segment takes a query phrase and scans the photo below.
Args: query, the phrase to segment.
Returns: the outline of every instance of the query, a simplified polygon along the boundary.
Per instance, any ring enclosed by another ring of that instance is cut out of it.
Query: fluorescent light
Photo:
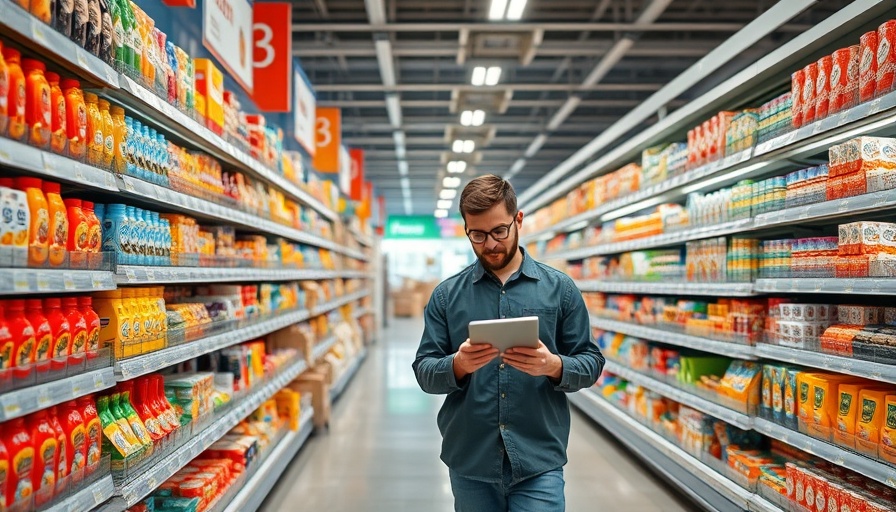
[[[574,232],[585,228],[589,225],[590,221],[588,220],[585,220],[578,222],[564,229],[564,231],[569,232]]]
[[[526,161],[524,158],[518,158],[514,163],[509,170],[504,179],[509,179],[517,174],[525,167]]]
[[[447,169],[449,173],[462,173],[466,170],[467,164],[465,161],[452,161],[447,164]]]
[[[402,177],[400,181],[401,186],[404,192],[409,192],[410,187],[410,183],[409,178],[405,177]]]
[[[453,152],[458,153],[462,153],[463,151],[463,147],[464,141],[459,139],[453,142],[452,147]]]
[[[443,200],[452,200],[456,197],[457,193],[457,190],[453,189],[444,189],[440,191],[439,198]]]
[[[511,0],[509,7],[506,15],[508,20],[517,20],[521,19],[524,10],[527,2],[527,0]]]
[[[466,153],[472,153],[475,149],[475,142],[472,140],[464,140],[463,143],[463,152]]]
[[[404,146],[406,142],[405,135],[403,131],[399,130],[393,132],[393,139],[396,146],[400,146],[398,145]]]
[[[485,85],[490,86],[498,85],[497,84],[499,81],[501,75],[502,69],[496,66],[494,67],[489,67],[486,74],[485,81]]]
[[[475,142],[472,140],[462,140],[458,139],[453,142],[452,147],[453,152],[458,153],[472,153],[475,149]]]
[[[759,162],[729,173],[724,173],[720,175],[682,188],[681,193],[685,195],[698,191],[703,190],[716,184],[726,180],[735,178],[765,167],[769,165],[769,162]]]
[[[411,215],[413,211],[413,206],[410,198],[409,193],[405,195],[404,202],[405,214],[407,215]]]
[[[447,210],[443,209],[439,209],[435,210],[434,215],[437,218],[445,218],[449,215],[448,214]]]
[[[408,175],[409,167],[407,161],[401,160],[399,161],[398,162],[398,169],[401,176],[406,176]]]
[[[438,200],[437,203],[437,208],[442,210],[446,210],[451,208],[452,204],[452,200]]]
[[[530,158],[534,156],[541,148],[546,141],[546,134],[539,134],[533,141],[527,149],[524,154],[526,158]]]
[[[461,179],[458,177],[445,177],[442,184],[444,188],[456,188],[460,185]]]
[[[386,87],[394,87],[396,84],[393,59],[390,39],[382,39],[375,42],[375,48],[382,81]]]
[[[478,66],[474,68],[471,81],[472,85],[477,86],[482,86],[485,82],[487,73],[486,68],[481,66]]]
[[[472,126],[480,126],[484,123],[485,117],[485,112],[482,110],[475,110],[472,114]]]
[[[386,102],[386,107],[390,122],[394,128],[400,128],[402,120],[400,100],[397,95],[387,95],[385,100]]]
[[[507,4],[507,0],[492,0],[491,7],[489,13],[489,20],[501,20],[504,16],[506,10]]]
[[[462,112],[460,120],[463,126],[470,126],[473,122],[473,111],[467,110]]]

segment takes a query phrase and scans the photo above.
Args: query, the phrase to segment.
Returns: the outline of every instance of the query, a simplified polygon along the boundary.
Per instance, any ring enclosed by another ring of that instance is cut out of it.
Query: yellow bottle
[[[124,319],[123,321],[128,327],[130,335],[127,340],[122,340],[122,351],[123,357],[128,357],[141,354],[140,343],[142,340],[142,330],[140,326],[138,316],[134,310],[134,292],[133,288],[123,288],[121,291],[121,309]]]
[[[110,106],[110,113],[113,123],[112,127],[113,143],[113,169],[118,172],[123,172],[126,164],[125,155],[125,145],[127,134],[127,129],[125,119],[125,113],[123,108],[119,106]]]
[[[98,107],[103,121],[102,125],[103,139],[103,156],[102,163],[104,168],[110,168],[115,154],[114,137],[115,124],[110,111],[110,104],[107,100],[101,99],[98,102]]]
[[[116,358],[124,357],[124,348],[131,337],[130,326],[122,302],[122,289],[117,289],[93,294],[94,302],[94,309],[101,320],[99,343],[100,348],[110,348]]]
[[[99,100],[96,94],[85,92],[83,96],[87,111],[87,162],[91,165],[98,166],[102,163],[104,143],[105,138],[103,129],[104,127],[104,121],[98,105]]]

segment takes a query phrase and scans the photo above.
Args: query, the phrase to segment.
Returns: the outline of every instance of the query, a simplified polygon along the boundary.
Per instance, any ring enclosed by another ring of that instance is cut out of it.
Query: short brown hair
[[[466,185],[460,197],[459,206],[461,215],[465,220],[467,214],[477,215],[485,212],[500,202],[503,202],[508,212],[514,215],[517,213],[517,200],[515,192],[511,184],[500,177],[492,174],[488,174],[475,178]]]

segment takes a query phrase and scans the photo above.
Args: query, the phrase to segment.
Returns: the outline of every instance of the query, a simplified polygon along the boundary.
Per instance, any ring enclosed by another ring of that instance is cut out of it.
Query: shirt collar
[[[534,280],[539,280],[537,269],[537,265],[535,264],[535,260],[530,257],[522,246],[518,246],[518,250],[522,253],[523,259],[520,268],[508,281],[514,280],[517,275],[523,275]],[[473,282],[477,283],[488,273],[482,265],[481,261],[477,258],[473,271]]]

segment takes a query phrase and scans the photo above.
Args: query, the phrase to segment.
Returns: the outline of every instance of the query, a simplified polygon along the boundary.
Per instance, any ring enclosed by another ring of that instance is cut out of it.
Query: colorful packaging
[[[5,315],[7,324],[12,337],[11,365],[14,369],[14,376],[23,379],[30,377],[35,354],[35,330],[25,315],[25,301],[21,299],[12,299],[5,302]]]
[[[856,450],[861,453],[877,459],[879,451],[880,435],[886,415],[886,397],[893,391],[867,389],[863,389],[859,395],[860,408],[858,412],[856,428]]]
[[[24,418],[17,418],[4,423],[3,433],[3,441],[9,453],[10,463],[7,480],[6,507],[10,507],[16,503],[22,503],[31,498],[34,491],[33,470],[35,462],[35,452],[30,431],[26,427]]]
[[[67,146],[66,121],[66,111],[65,98],[60,87],[60,78],[58,74],[48,71],[45,75],[50,87],[51,115],[51,148],[54,152],[63,154]]]
[[[3,48],[2,52],[7,68],[9,80],[7,105],[8,115],[8,133],[11,138],[22,141],[27,133],[26,112],[26,83],[25,76],[20,64],[21,56],[19,51],[9,48]]]
[[[217,134],[222,136],[224,124],[223,90],[223,75],[210,59],[194,59],[195,79],[195,91],[204,98],[205,104],[205,116],[207,127]]]
[[[886,408],[885,420],[881,432],[881,436],[879,448],[879,454],[882,459],[892,463],[896,463],[896,395],[888,395],[885,402]]]
[[[831,86],[831,75],[833,63],[832,56],[828,55],[823,57],[816,62],[817,74],[815,95],[816,99],[815,108],[815,116],[816,120],[823,119],[828,116]]]
[[[50,131],[52,124],[50,86],[44,74],[46,68],[43,62],[31,59],[22,59],[22,68],[26,78],[26,104],[25,119],[30,128],[29,142],[39,147],[43,148],[49,143]]]
[[[833,114],[852,107],[858,103],[859,53],[859,45],[852,46],[835,51],[833,55],[833,63],[831,75],[831,93],[829,113]]]
[[[51,266],[60,266],[66,263],[67,249],[69,234],[69,223],[66,207],[61,197],[60,192],[61,188],[59,183],[44,181],[42,185],[48,208],[49,220],[49,230],[48,259]]]
[[[864,102],[874,98],[876,89],[877,69],[878,31],[870,31],[861,36],[860,42],[859,83],[859,101]]]
[[[877,48],[877,71],[875,92],[877,96],[881,96],[890,92],[894,89],[894,77],[896,77],[896,20],[891,20],[881,25],[878,29],[877,36],[878,43]]]
[[[818,76],[818,70],[817,63],[813,62],[806,66],[804,69],[805,82],[804,82],[802,94],[803,124],[809,124],[815,121],[816,105],[816,83]]]
[[[29,266],[42,266],[47,261],[49,254],[50,228],[50,216],[47,201],[42,190],[42,182],[39,178],[21,177],[15,180],[15,187],[26,194],[28,204],[30,223],[28,231],[29,235],[29,244],[28,262]]]

